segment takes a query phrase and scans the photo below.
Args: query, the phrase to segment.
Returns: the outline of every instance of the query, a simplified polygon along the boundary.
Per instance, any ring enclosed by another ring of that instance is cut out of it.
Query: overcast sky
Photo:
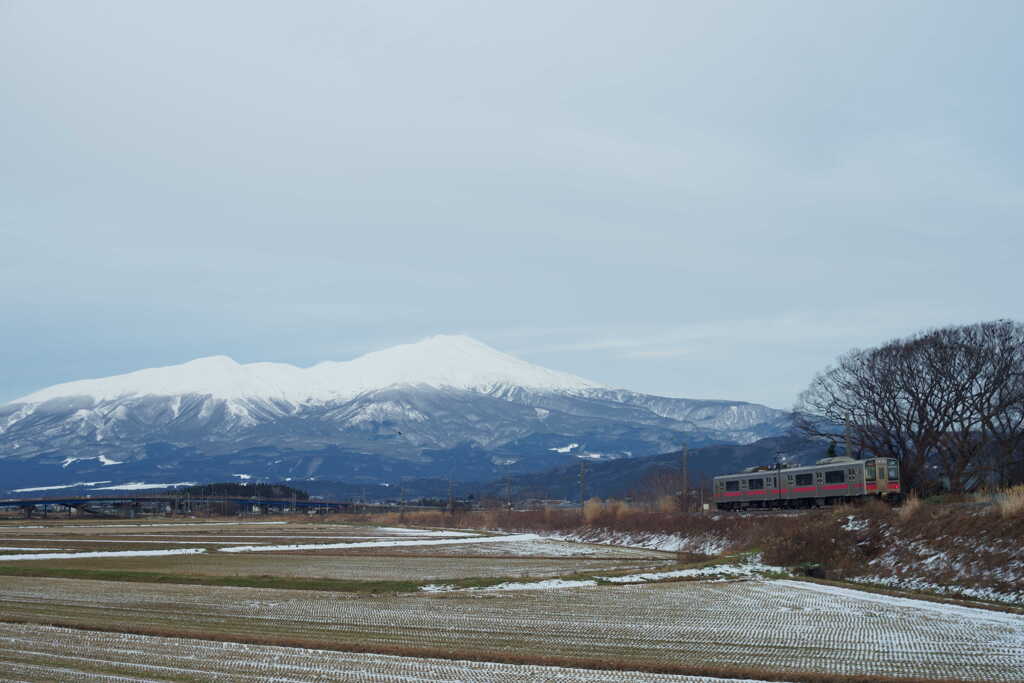
[[[464,333],[536,363],[616,386],[671,396],[751,400],[786,409],[819,370],[851,347],[867,347],[929,326],[1024,315],[1020,265],[1024,252],[1023,3],[1016,1],[683,2],[473,2],[421,1],[187,2],[0,1],[0,402],[58,382],[225,354],[241,362],[338,360],[438,333]]]

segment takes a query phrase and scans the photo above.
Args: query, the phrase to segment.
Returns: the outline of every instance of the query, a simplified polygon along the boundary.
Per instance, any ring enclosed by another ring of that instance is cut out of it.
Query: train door
[[[877,491],[876,463],[875,460],[866,460],[864,466],[864,482],[866,492],[873,492]]]
[[[888,489],[889,493],[899,495],[900,489],[901,489],[900,482],[898,461],[895,459],[888,459],[886,470],[887,468]]]

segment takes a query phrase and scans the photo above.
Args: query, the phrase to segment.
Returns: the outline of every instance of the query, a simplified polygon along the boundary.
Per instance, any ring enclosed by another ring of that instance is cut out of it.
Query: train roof
[[[865,463],[868,460],[856,460],[850,459],[839,462],[830,462],[821,464],[805,465],[793,467],[787,467],[777,470],[773,468],[755,472],[742,472],[715,476],[714,479],[733,477],[752,477],[769,473],[788,473],[812,471],[820,469],[831,468],[838,468]]]

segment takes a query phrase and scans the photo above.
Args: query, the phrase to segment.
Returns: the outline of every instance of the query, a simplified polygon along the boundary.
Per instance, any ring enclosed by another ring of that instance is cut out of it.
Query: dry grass
[[[679,502],[676,496],[666,495],[657,499],[656,506],[657,511],[664,514],[673,514],[680,511]]]
[[[917,514],[922,504],[916,492],[911,491],[906,497],[898,512],[899,519],[903,522],[907,522]]]
[[[998,497],[997,506],[1002,517],[1006,519],[1024,517],[1024,485],[1018,485],[1001,492]]]
[[[606,512],[603,502],[597,498],[591,498],[584,503],[583,510],[583,520],[586,524],[591,525],[597,520],[601,518]]]
[[[589,500],[582,519],[580,510],[492,511],[466,512],[444,519],[449,526],[483,528],[507,531],[571,533],[583,538],[599,538],[604,534],[627,534],[635,540],[667,533],[691,539],[721,539],[726,552],[761,551],[768,563],[794,567],[817,566],[816,575],[842,579],[867,576],[893,577],[925,581],[954,590],[990,590],[1006,595],[1018,592],[1022,573],[1016,569],[1024,560],[1024,487],[1017,487],[986,498],[954,502],[909,496],[902,507],[895,509],[880,501],[793,514],[747,515],[726,512],[712,515],[685,515],[666,502],[649,505],[621,505],[614,501]],[[700,559],[687,553],[686,560]],[[936,561],[923,562],[934,554]]]

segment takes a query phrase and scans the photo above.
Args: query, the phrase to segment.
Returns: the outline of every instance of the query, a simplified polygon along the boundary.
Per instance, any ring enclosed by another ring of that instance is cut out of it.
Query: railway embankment
[[[583,510],[476,511],[457,514],[421,513],[406,523],[537,533],[559,539],[678,552],[681,560],[691,561],[737,553],[759,553],[766,564],[789,567],[815,577],[953,598],[1024,606],[1024,486],[1008,492],[949,501],[911,501],[896,509],[880,503],[771,514],[718,513],[687,516],[676,511],[631,505],[616,501],[589,501]]]

